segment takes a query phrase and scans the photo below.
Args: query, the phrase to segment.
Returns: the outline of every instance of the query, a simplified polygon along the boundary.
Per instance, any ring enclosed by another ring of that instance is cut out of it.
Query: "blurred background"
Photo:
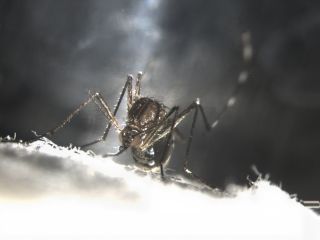
[[[231,183],[244,184],[248,175],[255,177],[250,166],[255,165],[261,173],[270,175],[271,181],[282,186],[288,193],[296,193],[305,200],[320,199],[320,112],[320,59],[320,5],[319,1],[221,0],[178,1],[174,0],[73,0],[65,1],[43,0],[0,0],[0,136],[17,134],[17,138],[25,140],[33,137],[32,130],[42,133],[56,125],[88,97],[88,91],[100,91],[110,106],[115,105],[128,73],[136,73],[141,70],[146,72],[142,89],[143,95],[156,98],[170,107],[177,105],[185,109],[195,98],[200,97],[209,119],[213,119],[229,98],[236,84],[238,76],[243,69],[241,34],[247,31],[251,33],[253,56],[249,69],[250,75],[247,83],[243,85],[237,97],[237,104],[226,113],[218,126],[209,133],[205,132],[201,120],[197,126],[190,158],[190,169],[213,186],[222,188]],[[81,145],[100,137],[107,122],[92,104],[67,127],[51,139],[59,145]],[[92,147],[95,152],[101,154],[115,150],[119,143],[115,132],[111,132],[107,141]],[[178,143],[169,167],[182,172],[186,143]],[[192,117],[188,117],[179,129],[187,137]],[[126,110],[124,103],[118,116],[121,122],[125,123]],[[121,158],[131,162],[130,154],[126,153]]]

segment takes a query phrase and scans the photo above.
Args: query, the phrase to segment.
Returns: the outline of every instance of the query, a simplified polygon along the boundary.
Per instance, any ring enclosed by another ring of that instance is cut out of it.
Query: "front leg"
[[[126,91],[127,91],[127,113],[130,110],[134,102],[134,101],[140,97],[141,89],[141,80],[143,75],[142,71],[137,74],[135,89],[133,92],[133,77],[132,75],[128,75],[125,84],[122,89],[121,93],[118,100],[113,112],[113,114],[115,117],[117,113],[124,96]],[[103,141],[107,138],[109,132],[112,124],[109,121],[101,137],[93,141],[86,144],[84,144],[80,147],[84,148]]]
[[[42,134],[41,134],[30,140],[27,142],[32,142],[38,140],[43,137],[48,137],[52,136],[61,129],[65,127],[66,125],[70,123],[73,118],[80,113],[80,111],[84,109],[87,105],[93,101],[99,108],[100,110],[111,124],[119,131],[121,130],[118,122],[114,116],[111,112],[110,109],[100,94],[101,93],[96,93],[94,94],[90,94],[90,96],[87,100],[80,104],[78,108],[77,108],[70,114],[59,124],[55,127],[48,131]]]
[[[126,91],[128,91],[127,102],[127,104],[128,110],[130,106],[131,107],[133,99],[132,92],[132,83],[133,79],[132,75],[128,75],[125,84],[122,89],[121,93],[118,100],[113,112],[113,114],[115,117],[117,113],[124,96]],[[103,135],[99,138],[86,144],[84,144],[80,147],[84,148],[103,141],[107,138],[109,131],[112,125],[109,121],[104,131]]]

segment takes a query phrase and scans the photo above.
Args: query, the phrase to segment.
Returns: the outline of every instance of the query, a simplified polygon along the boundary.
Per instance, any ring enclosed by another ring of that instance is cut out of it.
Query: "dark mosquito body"
[[[168,151],[166,155],[162,157],[161,151],[164,147],[165,143],[165,139],[162,139],[150,146],[146,148],[144,146],[145,141],[148,139],[149,129],[151,129],[165,121],[165,117],[167,113],[167,107],[155,100],[146,97],[142,97],[135,101],[132,106],[128,114],[127,126],[121,131],[120,136],[121,141],[125,149],[126,148],[131,147],[132,155],[134,160],[136,164],[144,168],[150,169],[161,165],[165,165],[169,161],[173,148],[173,140],[169,141]],[[154,134],[161,134],[161,131]]]

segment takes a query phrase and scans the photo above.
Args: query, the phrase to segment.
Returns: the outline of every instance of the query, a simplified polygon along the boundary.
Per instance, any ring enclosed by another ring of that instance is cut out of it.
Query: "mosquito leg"
[[[189,171],[187,166],[188,162],[189,152],[190,154],[190,149],[193,137],[193,133],[194,131],[195,125],[197,118],[198,112],[198,108],[196,107],[194,108],[195,110],[192,123],[190,131],[188,140],[187,145],[185,156],[184,170],[187,171]]]
[[[128,75],[127,78],[126,82],[122,90],[116,105],[113,112],[113,115],[116,116],[117,112],[125,94],[125,92],[128,88],[128,108],[130,102],[133,97],[132,96],[132,82],[133,78],[132,75]],[[107,137],[112,124],[109,121],[104,131],[103,135],[99,138],[93,141],[88,143],[81,146],[83,148],[90,146],[105,140]]]
[[[174,115],[170,130],[169,134],[168,135],[166,140],[166,144],[161,158],[160,165],[160,170],[162,179],[164,179],[164,174],[163,163],[165,160],[165,158],[168,154],[169,148],[170,150],[170,146],[172,143],[172,137],[176,120],[177,119],[179,107],[175,107],[170,111],[174,112]]]
[[[174,137],[178,142],[183,143],[185,142],[186,138],[182,132],[177,128],[174,128],[174,132],[173,133]]]
[[[230,104],[230,100],[228,102],[223,108],[216,116],[212,124],[210,124],[202,106],[200,103],[200,99],[195,100],[192,104],[179,114],[175,124],[178,125],[190,112],[194,110],[194,113],[192,122],[189,134],[186,150],[185,154],[184,171],[189,174],[197,178],[201,181],[203,182],[203,180],[194,174],[188,169],[189,157],[192,142],[196,123],[199,111],[201,115],[206,129],[208,131],[209,131],[215,127],[223,115],[224,115],[228,108],[232,106],[234,104]],[[233,95],[230,99],[231,99],[235,98],[234,97]]]
[[[72,112],[64,121],[52,129],[48,131],[45,133],[38,135],[34,138],[28,141],[31,142],[35,141],[43,137],[48,136],[46,137],[51,136],[56,133],[59,129],[63,128],[66,124],[70,122],[72,118],[76,115],[86,106],[95,98],[92,96],[90,96],[88,100],[84,101],[83,103],[79,105],[77,109]]]
[[[127,111],[128,113],[131,108],[133,104],[134,99],[132,98],[134,97],[133,94],[133,90],[132,85],[133,77],[132,75],[128,75],[128,79],[129,79],[131,80],[127,80],[128,86],[127,85],[128,90],[127,101]]]
[[[194,109],[194,113],[192,122],[188,139],[187,146],[185,154],[184,170],[187,174],[192,176],[195,180],[196,179],[204,184],[208,186],[211,186],[201,178],[188,169],[188,167],[189,155],[193,138],[194,131],[198,114],[199,108],[207,131],[210,131],[212,128],[209,123],[205,114],[203,108],[200,104],[200,100],[198,99],[194,102],[180,114],[179,115],[178,120],[180,120],[180,121]]]
[[[210,125],[206,115],[202,106],[200,103],[200,99],[198,99],[195,101],[180,114],[178,119],[177,122],[181,122],[184,117],[189,114],[194,109],[194,113],[192,123],[189,134],[186,150],[185,155],[185,159],[184,168],[186,172],[191,173],[188,169],[188,159],[190,151],[193,138],[194,131],[197,118],[199,110],[200,110],[205,127],[207,131],[209,131],[216,126],[218,122],[228,108],[228,105],[222,109],[222,111],[218,113],[212,124]]]
[[[144,150],[153,145],[159,140],[165,137],[170,132],[171,128],[171,123],[167,126],[169,117],[174,113],[178,111],[179,107],[175,106],[170,109],[170,110],[159,124],[153,128],[146,132],[148,136],[144,139],[144,144],[139,148],[144,149]],[[163,136],[159,138],[155,138],[156,134],[158,131],[165,132],[167,133]],[[165,130],[160,130],[162,128]]]
[[[91,102],[94,101],[99,107],[99,108],[111,123],[118,129],[119,129],[119,125],[117,121],[113,115],[110,111],[107,105],[103,100],[99,93],[95,93],[97,94],[90,95],[90,97],[85,101],[69,115],[61,123],[52,129],[43,134],[41,134],[30,140],[28,141],[31,142],[35,141],[43,137],[48,137],[52,136],[58,131],[63,128],[66,124],[70,123],[74,116],[75,116],[85,107]]]
[[[136,81],[135,90],[135,98],[139,98],[141,94],[141,81],[143,74],[142,72],[138,72]]]
[[[104,140],[102,138],[98,138],[100,139],[97,139],[91,142],[81,145],[80,148],[85,148],[93,145],[102,141]]]
[[[118,122],[103,98],[102,97],[100,93],[96,93],[92,96],[94,96],[94,101],[101,111],[105,116],[114,126],[118,131],[122,131],[121,130],[120,126]]]
[[[242,42],[243,48],[242,55],[244,66],[244,70],[240,72],[237,83],[230,97],[220,112],[218,112],[213,122],[210,124],[202,106],[200,103],[200,99],[198,99],[180,114],[177,120],[178,125],[188,113],[194,109],[195,110],[193,118],[192,125],[190,131],[186,150],[184,168],[185,172],[194,176],[203,182],[203,180],[191,172],[188,168],[188,159],[191,147],[193,137],[193,133],[199,109],[202,116],[206,130],[209,131],[215,127],[216,127],[220,120],[230,107],[234,105],[236,101],[236,97],[241,87],[247,80],[249,75],[247,70],[248,66],[252,59],[253,52],[251,42],[251,37],[249,32],[242,33]]]
[[[123,147],[125,146],[120,146],[117,152],[113,153],[108,153],[103,155],[103,157],[120,156],[119,155],[124,152],[127,148]]]

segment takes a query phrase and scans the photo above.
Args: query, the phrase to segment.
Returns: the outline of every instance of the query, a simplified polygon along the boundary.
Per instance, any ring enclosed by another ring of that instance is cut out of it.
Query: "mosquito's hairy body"
[[[168,161],[172,151],[170,150],[163,160],[159,159],[161,148],[164,143],[165,136],[169,134],[169,131],[165,131],[165,126],[169,126],[171,121],[166,118],[167,110],[166,112],[167,107],[152,98],[142,97],[135,100],[128,113],[126,127],[120,132],[120,138],[123,146],[131,147],[133,158],[137,164],[145,168],[149,168],[150,169],[165,163]],[[157,138],[157,141],[152,141],[152,145],[149,140]],[[171,148],[172,142],[171,142],[169,147]],[[161,125],[161,128],[157,127]],[[162,133],[166,132],[166,134]]]

